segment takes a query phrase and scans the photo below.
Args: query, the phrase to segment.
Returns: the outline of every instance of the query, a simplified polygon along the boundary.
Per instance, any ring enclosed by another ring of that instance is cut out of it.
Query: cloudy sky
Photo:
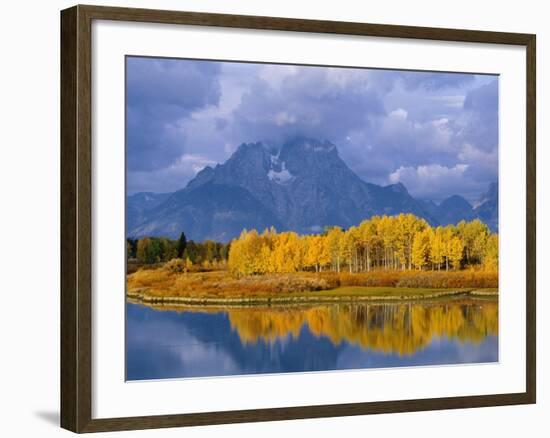
[[[474,202],[498,176],[498,77],[486,75],[299,66],[129,57],[127,61],[127,180],[129,194],[141,191],[166,192],[183,188],[203,166],[224,162],[241,143],[261,141],[280,144],[289,138],[300,135],[331,141],[336,145],[343,160],[364,180],[382,185],[403,182],[413,196],[438,201],[457,193]]]

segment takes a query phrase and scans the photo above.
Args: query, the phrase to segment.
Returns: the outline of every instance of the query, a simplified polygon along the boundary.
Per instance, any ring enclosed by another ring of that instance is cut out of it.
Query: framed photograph
[[[76,6],[61,12],[61,426],[75,433],[536,403],[535,339],[535,35],[481,31],[88,6]]]

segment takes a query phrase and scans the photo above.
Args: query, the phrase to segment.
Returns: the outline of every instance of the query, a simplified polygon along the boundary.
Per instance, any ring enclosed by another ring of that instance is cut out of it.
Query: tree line
[[[199,243],[192,240],[187,241],[185,234],[182,232],[177,240],[173,240],[162,237],[146,237],[139,239],[128,238],[126,242],[127,256],[128,259],[136,259],[139,263],[148,264],[152,264],[166,262],[176,258],[182,259],[188,263],[195,265],[215,264],[224,261],[228,260],[229,244],[226,244],[209,240]]]
[[[279,233],[273,228],[267,229],[260,234],[255,230],[244,230],[238,238],[232,241],[228,259],[228,267],[234,274],[241,275],[292,272],[307,270],[321,271],[328,270],[339,272],[346,270],[352,273],[367,272],[373,269],[400,270],[438,270],[461,269],[472,266],[480,266],[489,270],[496,270],[498,266],[498,235],[490,232],[489,227],[479,220],[462,221],[455,225],[432,227],[423,219],[411,214],[402,214],[395,216],[375,216],[345,230],[340,227],[328,227],[323,234],[299,235],[292,231]]]

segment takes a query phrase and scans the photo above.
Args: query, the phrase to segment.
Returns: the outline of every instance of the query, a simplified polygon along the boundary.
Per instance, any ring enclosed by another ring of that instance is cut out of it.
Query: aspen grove
[[[411,214],[402,214],[395,216],[375,216],[345,230],[339,227],[329,227],[321,234],[300,235],[293,231],[277,232],[273,227],[260,233],[256,230],[243,230],[240,236],[231,243],[228,260],[228,267],[236,276],[272,273],[288,273],[302,271],[328,271],[356,273],[374,270],[456,270],[473,267],[494,271],[498,270],[498,235],[490,232],[489,227],[479,220],[462,221],[455,225],[432,227],[423,219]]]

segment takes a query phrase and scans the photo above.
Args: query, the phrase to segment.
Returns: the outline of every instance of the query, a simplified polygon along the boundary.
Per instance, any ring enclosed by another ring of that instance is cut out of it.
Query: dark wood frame
[[[536,176],[536,120],[536,36],[531,34],[510,33],[312,20],[267,17],[88,6],[80,5],[61,11],[61,426],[75,432],[90,432],[247,422],[342,416],[536,403],[536,242],[536,202],[535,198]],[[112,20],[306,32],[516,45],[526,47],[527,159],[527,253],[526,392],[505,394],[297,407],[120,418],[92,419],[92,384],[91,245],[91,180],[92,176],[91,131],[91,20]]]

